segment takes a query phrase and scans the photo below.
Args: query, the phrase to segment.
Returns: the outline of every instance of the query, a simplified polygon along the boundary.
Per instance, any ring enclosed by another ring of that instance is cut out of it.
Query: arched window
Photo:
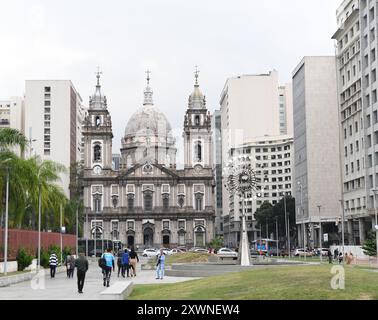
[[[96,127],[99,127],[101,123],[101,119],[98,115],[97,117],[96,115],[95,122]]]
[[[203,209],[203,194],[201,193],[196,193],[195,196],[195,210],[198,211],[202,211]]]
[[[200,141],[198,141],[197,143],[196,141],[195,147],[195,151],[194,149],[195,155],[195,161],[198,162],[202,162],[202,145]]]
[[[197,115],[195,117],[195,125],[198,126],[200,125],[200,117],[201,116]]]
[[[145,192],[144,193],[144,210],[148,211],[152,211],[153,200],[152,196],[152,192],[151,191],[147,191]]]
[[[94,147],[94,161],[99,162],[101,161],[101,148],[100,144],[96,144]]]

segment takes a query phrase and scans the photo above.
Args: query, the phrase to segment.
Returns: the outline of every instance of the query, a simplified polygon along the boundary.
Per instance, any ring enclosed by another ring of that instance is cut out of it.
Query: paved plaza
[[[74,278],[68,279],[65,272],[57,273],[54,279],[50,279],[49,270],[45,270],[45,276],[38,284],[36,280],[22,282],[8,287],[0,287],[0,300],[98,300],[102,299],[100,293],[106,289],[103,285],[101,271],[96,261],[89,264],[89,269],[86,276],[83,294],[77,293],[77,286],[76,269]],[[112,273],[110,285],[112,285],[119,281],[133,281],[134,284],[152,284],[173,283],[197,279],[199,278],[179,277],[171,277],[167,276],[162,280],[155,280],[155,270],[141,270],[141,263],[138,263],[137,276],[128,278],[117,277],[117,267],[115,273]]]

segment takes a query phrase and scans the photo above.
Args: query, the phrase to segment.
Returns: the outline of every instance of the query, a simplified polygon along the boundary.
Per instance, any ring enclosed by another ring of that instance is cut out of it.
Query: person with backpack
[[[133,246],[129,254],[130,264],[131,269],[130,273],[131,277],[136,276],[137,261],[138,262],[139,262],[139,258],[137,254],[134,250],[134,248]]]
[[[80,252],[79,255],[78,260],[77,258],[74,262],[74,265],[77,269],[77,277],[78,291],[79,293],[83,293],[83,289],[85,278],[86,273],[88,269],[88,262],[86,258],[85,257],[83,252]]]
[[[71,255],[72,254],[68,253],[65,259],[65,263],[66,269],[67,277],[70,278],[70,265]]]
[[[122,254],[123,253],[119,252],[117,258],[117,263],[118,273],[117,277],[119,277],[122,270]]]
[[[157,257],[156,272],[156,279],[159,279],[163,280],[164,275],[165,263],[165,254],[162,248],[160,251],[160,253]]]
[[[125,271],[127,271],[127,277],[129,277],[129,265],[130,261],[129,257],[129,253],[128,249],[125,249],[123,254],[122,255],[122,277],[126,278],[125,277]]]
[[[102,264],[103,274],[103,285],[107,287],[109,287],[109,286],[111,275],[112,270],[115,271],[115,259],[112,253],[111,252],[111,248],[108,248],[106,252],[102,254],[101,259],[99,260],[103,259],[101,263]]]
[[[56,252],[52,252],[49,259],[50,270],[50,274],[51,278],[55,278],[56,268],[58,264],[58,259],[56,254],[54,253]]]

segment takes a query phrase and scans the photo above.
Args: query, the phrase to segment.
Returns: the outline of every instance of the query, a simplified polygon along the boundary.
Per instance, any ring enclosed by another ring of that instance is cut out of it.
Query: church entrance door
[[[127,245],[131,247],[132,246],[134,245],[134,236],[128,236],[127,239]]]
[[[170,236],[168,235],[164,235],[163,238],[163,244],[164,246],[168,246],[170,243]]]
[[[153,245],[153,232],[152,228],[149,228],[149,227],[144,230],[144,245],[147,247],[152,247]]]

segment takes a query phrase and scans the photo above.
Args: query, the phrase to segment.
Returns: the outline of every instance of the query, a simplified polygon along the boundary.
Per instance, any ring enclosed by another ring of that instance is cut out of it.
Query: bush
[[[29,255],[25,249],[24,248],[20,248],[18,251],[16,259],[18,264],[18,271],[22,271],[26,268],[31,264],[33,260],[33,256]]]
[[[376,236],[375,232],[370,231],[366,240],[363,244],[362,248],[365,254],[369,256],[376,256]]]
[[[42,248],[41,251],[41,260],[40,265],[44,268],[48,268],[49,266],[49,261],[50,255],[48,251],[48,250]]]

